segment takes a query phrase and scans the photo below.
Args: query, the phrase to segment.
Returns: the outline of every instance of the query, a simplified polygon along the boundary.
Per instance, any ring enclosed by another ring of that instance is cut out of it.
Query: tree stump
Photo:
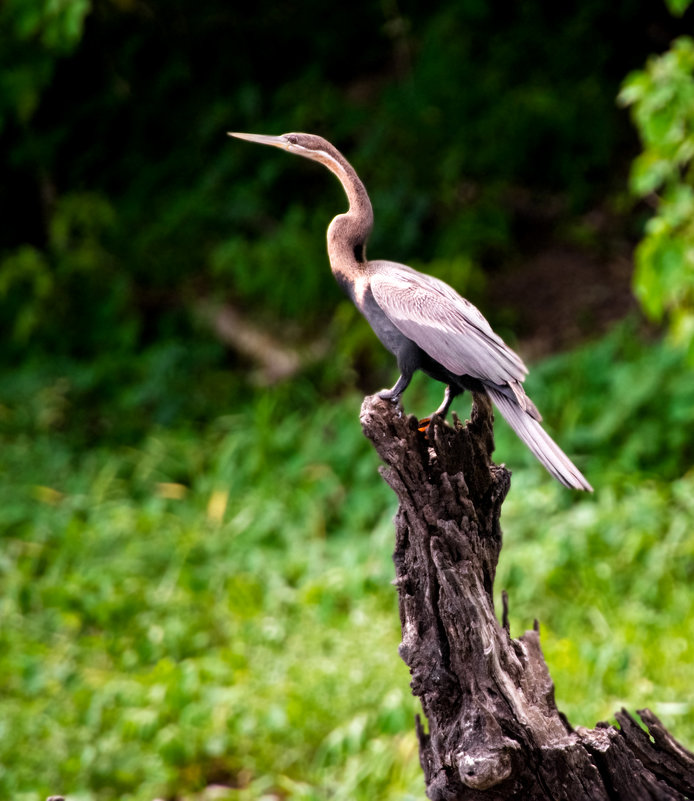
[[[426,436],[418,430],[416,418],[405,416],[400,408],[373,395],[365,399],[361,414],[362,428],[387,466],[380,471],[399,499],[394,558],[402,632],[399,654],[410,668],[412,693],[419,697],[429,726],[427,733],[417,715],[416,726],[427,795],[431,801],[470,801],[518,799],[629,801],[694,798],[694,756],[680,745],[649,710],[639,711],[648,733],[624,710],[615,715],[620,728],[599,722],[595,729],[573,728],[555,704],[553,684],[540,649],[538,626],[514,640],[509,634],[506,608],[500,625],[494,611],[493,584],[502,542],[499,518],[502,503],[510,487],[510,472],[490,461],[494,445],[492,408],[486,396],[474,396],[470,422],[464,425],[454,416],[454,428],[435,417]]]

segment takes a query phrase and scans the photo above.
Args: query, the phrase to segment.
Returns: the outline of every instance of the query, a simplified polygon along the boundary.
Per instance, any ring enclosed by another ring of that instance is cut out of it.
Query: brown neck
[[[366,243],[373,226],[373,210],[365,187],[350,164],[336,150],[335,157],[322,162],[339,178],[349,201],[349,210],[333,219],[328,229],[327,236],[328,251],[331,265],[334,273],[348,279],[350,274],[361,271],[366,261]]]

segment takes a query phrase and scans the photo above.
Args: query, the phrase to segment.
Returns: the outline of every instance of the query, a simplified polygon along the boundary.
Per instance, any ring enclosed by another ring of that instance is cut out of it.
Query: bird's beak
[[[290,146],[290,142],[283,136],[274,136],[257,134],[230,132],[227,135],[237,138],[249,141],[288,149]]]

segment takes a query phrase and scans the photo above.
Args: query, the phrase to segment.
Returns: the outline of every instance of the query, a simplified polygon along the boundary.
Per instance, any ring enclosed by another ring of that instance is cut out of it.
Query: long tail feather
[[[578,469],[546,432],[538,421],[534,419],[515,402],[493,387],[486,385],[486,389],[490,397],[510,426],[552,476],[565,486],[569,488],[590,491],[594,490]]]

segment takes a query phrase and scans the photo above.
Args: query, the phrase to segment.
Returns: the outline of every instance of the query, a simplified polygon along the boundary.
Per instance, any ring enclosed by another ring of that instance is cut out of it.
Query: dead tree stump
[[[638,712],[649,734],[624,709],[616,715],[620,728],[600,722],[595,729],[573,728],[555,705],[554,687],[542,655],[537,627],[517,639],[511,638],[504,610],[504,626],[497,621],[493,603],[493,583],[502,541],[499,519],[501,506],[510,486],[510,472],[490,461],[494,445],[492,409],[487,398],[475,395],[470,422],[452,427],[436,417],[427,438],[417,430],[417,420],[374,395],[365,399],[361,414],[362,428],[387,466],[380,471],[399,499],[394,559],[402,630],[401,656],[410,668],[412,693],[419,697],[429,726],[426,733],[418,715],[416,723],[428,799],[434,801],[500,801],[508,799],[559,801],[629,801],[694,798],[694,756],[675,741],[650,710]]]

